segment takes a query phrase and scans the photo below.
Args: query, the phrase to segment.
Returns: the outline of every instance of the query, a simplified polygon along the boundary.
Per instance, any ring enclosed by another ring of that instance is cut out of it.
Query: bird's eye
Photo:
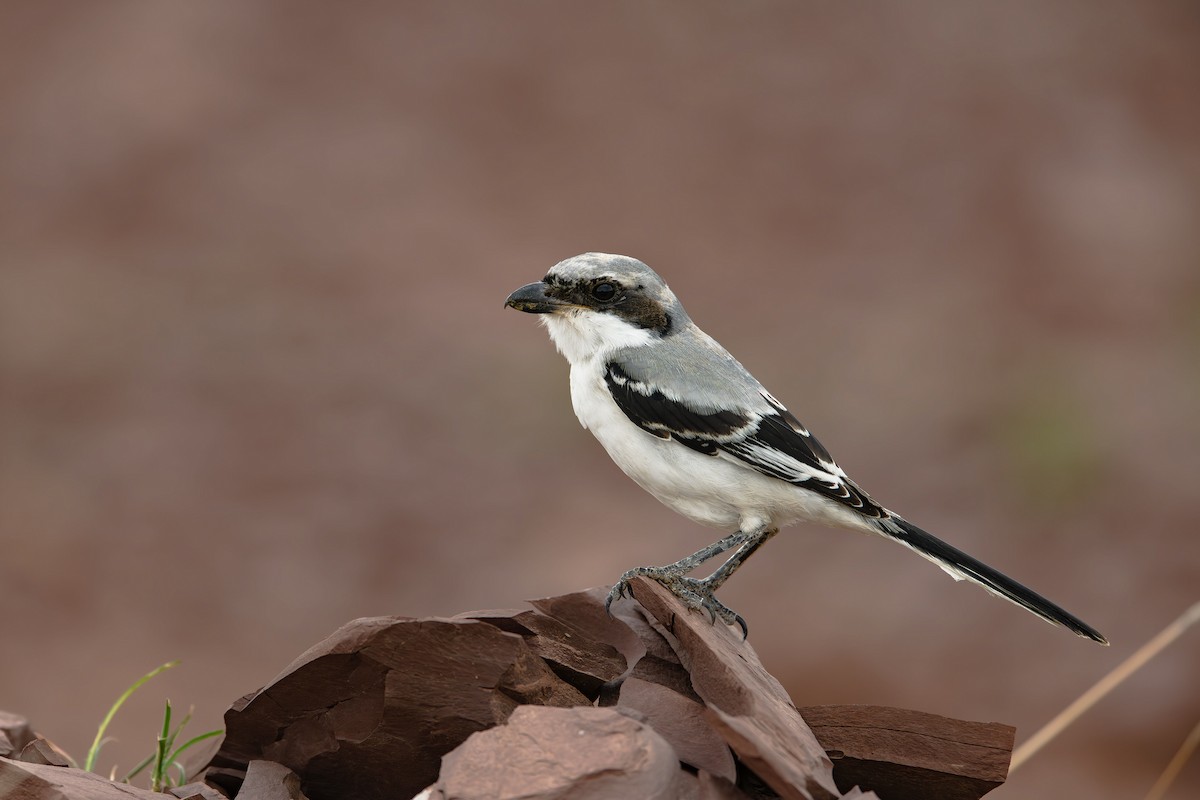
[[[601,282],[592,287],[591,292],[594,299],[601,302],[608,302],[612,300],[617,293],[617,288],[612,282]]]

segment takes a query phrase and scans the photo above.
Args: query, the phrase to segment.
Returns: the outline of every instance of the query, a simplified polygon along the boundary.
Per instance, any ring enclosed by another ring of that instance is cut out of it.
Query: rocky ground
[[[195,781],[171,791],[186,800],[390,799],[447,800],[628,800],[717,800],[854,798],[972,800],[1005,781],[1014,730],[1006,725],[964,722],[912,711],[864,706],[829,706],[797,709],[739,633],[686,608],[653,581],[636,580],[637,603],[620,603],[614,617],[605,614],[603,589],[532,601],[532,609],[470,612],[451,618],[376,617],[353,620],[301,655],[268,685],[236,701],[225,715],[226,735],[194,768]],[[69,767],[60,752],[19,720],[10,719],[0,746],[0,787],[10,787],[21,800],[156,797]]]

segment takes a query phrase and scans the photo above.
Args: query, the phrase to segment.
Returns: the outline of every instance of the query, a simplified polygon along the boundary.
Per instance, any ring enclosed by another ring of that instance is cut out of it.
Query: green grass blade
[[[224,734],[224,729],[217,729],[196,736],[189,740],[179,747],[170,755],[170,759],[174,761],[184,752],[194,745],[204,740]]]
[[[166,702],[162,728],[157,740],[157,746],[151,774],[151,791],[158,792],[162,791],[164,779],[168,765],[166,758],[168,743],[168,738],[170,734],[171,706],[169,698]]]
[[[178,762],[172,762],[171,766],[175,768],[178,774],[177,779],[172,783],[170,780],[168,774],[168,784],[176,786],[182,786],[185,782],[187,778],[187,774],[186,769],[182,763]]]
[[[152,678],[165,671],[179,664],[178,660],[163,664],[140,678],[126,690],[111,707],[100,725],[86,759],[84,768],[87,772],[92,772],[101,747],[105,740],[104,733],[119,709],[124,703],[135,691]]]
[[[150,765],[155,756],[152,754],[145,758],[140,762],[124,776],[123,781],[124,783],[128,783]]]
[[[185,727],[190,721],[195,708],[192,707],[179,723],[175,727],[171,732],[167,738],[166,747],[166,752],[171,752],[174,747],[174,743]]]

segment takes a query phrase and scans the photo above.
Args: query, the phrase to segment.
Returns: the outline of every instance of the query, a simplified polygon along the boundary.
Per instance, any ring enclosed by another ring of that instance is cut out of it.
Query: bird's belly
[[[662,439],[635,428],[623,428],[618,435],[606,434],[600,441],[616,464],[636,483],[671,509],[700,524],[731,530],[738,528],[742,523],[744,498],[732,491],[734,475],[725,480],[719,480],[722,464],[717,459],[698,453],[672,440]]]

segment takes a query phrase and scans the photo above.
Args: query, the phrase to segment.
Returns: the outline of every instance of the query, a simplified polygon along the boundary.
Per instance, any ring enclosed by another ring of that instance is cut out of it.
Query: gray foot
[[[719,618],[726,624],[740,626],[744,640],[748,634],[748,628],[744,619],[715,598],[714,592],[726,576],[714,581],[715,575],[705,579],[692,578],[681,573],[672,565],[665,567],[638,567],[625,572],[612,588],[606,600],[606,609],[611,614],[611,604],[627,595],[633,597],[629,582],[636,577],[643,576],[656,581],[666,588],[691,609],[707,611],[714,623]]]

